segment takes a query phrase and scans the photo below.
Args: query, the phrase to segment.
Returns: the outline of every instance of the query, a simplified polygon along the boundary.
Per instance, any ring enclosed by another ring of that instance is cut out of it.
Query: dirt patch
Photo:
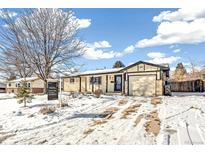
[[[128,100],[127,99],[123,99],[119,101],[118,104],[120,106],[127,104]]]
[[[157,106],[159,104],[161,104],[161,98],[155,97],[151,99],[151,103],[152,105]]]
[[[158,115],[157,111],[153,111],[153,113],[152,111],[148,117],[147,117],[149,121],[145,124],[145,128],[146,128],[145,130],[149,133],[153,133],[156,137],[159,133],[160,129],[160,123],[161,123],[159,118]]]
[[[142,104],[136,104],[138,105],[134,105],[130,106],[127,108],[122,112],[123,116],[120,118],[127,118],[128,116],[129,115],[134,112],[137,112],[141,105]]]
[[[139,123],[144,117],[145,115],[144,114],[140,114],[136,119],[133,126],[136,127]]]
[[[93,124],[92,122],[91,126],[101,125],[107,122],[106,120],[93,120]]]
[[[17,135],[15,134],[8,134],[4,135],[0,135],[0,143],[1,143],[7,139],[11,137]]]
[[[103,114],[105,119],[110,119],[114,113],[116,113],[119,109],[120,108],[112,107],[107,109],[103,112]]]

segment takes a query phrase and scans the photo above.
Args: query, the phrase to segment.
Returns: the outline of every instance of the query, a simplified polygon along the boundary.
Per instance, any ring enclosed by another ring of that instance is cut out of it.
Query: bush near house
[[[96,98],[100,98],[101,94],[103,93],[101,89],[97,89],[97,91],[96,89],[94,93],[96,97]]]

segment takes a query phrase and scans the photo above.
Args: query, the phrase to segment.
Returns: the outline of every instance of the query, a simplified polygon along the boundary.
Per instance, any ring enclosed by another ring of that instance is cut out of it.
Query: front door
[[[115,75],[115,82],[114,91],[120,92],[121,90],[122,92],[122,75]]]

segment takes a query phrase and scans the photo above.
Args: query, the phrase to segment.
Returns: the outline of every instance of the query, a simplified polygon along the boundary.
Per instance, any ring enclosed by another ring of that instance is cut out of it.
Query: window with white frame
[[[100,85],[101,83],[101,76],[97,77],[90,77],[90,84],[96,84]]]

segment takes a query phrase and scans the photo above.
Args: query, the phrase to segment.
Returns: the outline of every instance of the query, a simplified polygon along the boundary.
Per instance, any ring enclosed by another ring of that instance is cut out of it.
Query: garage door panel
[[[150,76],[130,76],[129,79],[129,93],[130,95],[141,96],[151,96],[155,95],[155,86],[156,76],[152,75]]]

